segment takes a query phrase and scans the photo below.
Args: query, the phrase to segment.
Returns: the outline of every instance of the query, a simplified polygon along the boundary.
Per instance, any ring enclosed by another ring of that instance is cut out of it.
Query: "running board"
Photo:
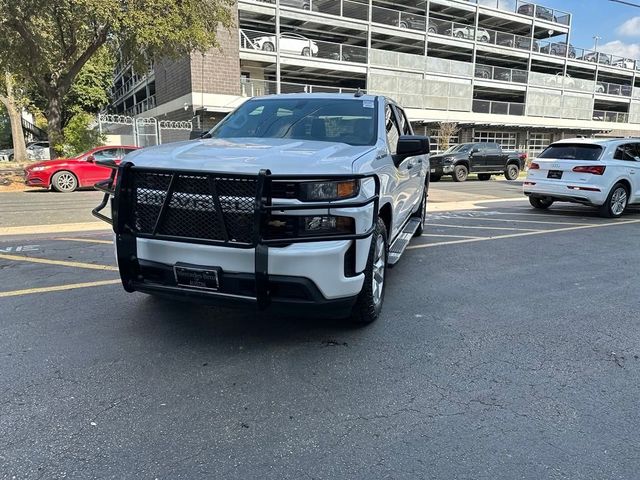
[[[393,267],[400,259],[405,250],[409,244],[420,224],[420,218],[411,218],[389,249],[388,258],[388,263],[389,267]]]

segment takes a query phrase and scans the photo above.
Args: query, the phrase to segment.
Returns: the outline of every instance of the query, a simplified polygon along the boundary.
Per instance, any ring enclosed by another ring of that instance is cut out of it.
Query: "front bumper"
[[[352,306],[364,283],[364,270],[377,218],[380,183],[375,175],[359,175],[281,176],[262,171],[257,175],[145,169],[127,162],[119,166],[103,164],[115,169],[109,182],[99,182],[95,188],[107,192],[103,201],[93,212],[96,216],[113,224],[118,265],[124,288],[129,292],[140,291],[216,303],[252,302],[262,309],[272,304]],[[319,181],[347,179],[361,179],[361,190],[357,198],[333,202],[293,203],[273,203],[271,192],[275,182]],[[274,237],[268,225],[284,215],[321,215],[353,217],[356,229],[350,233],[299,237],[289,235]],[[250,197],[221,197],[217,189],[218,181],[226,185],[238,181],[256,185],[250,209],[239,218],[244,228],[253,223],[251,239],[241,240],[227,216],[237,214]],[[179,285],[173,275],[176,264],[185,264],[198,269],[217,271],[220,281],[216,289]],[[184,221],[197,226],[216,225],[223,230],[223,238],[187,236],[167,233],[163,228],[170,217],[175,224],[176,214]],[[155,196],[149,197],[149,187],[138,187],[135,179],[144,175],[170,177],[168,190],[153,190]],[[136,212],[138,201],[145,208],[156,204],[155,225],[151,230],[141,230],[141,221]],[[179,186],[184,178],[197,178],[209,185],[210,191],[186,191]],[[107,206],[110,195],[112,199],[112,220],[98,212]],[[184,198],[189,195],[207,199],[197,203],[185,203]],[[194,213],[210,212],[208,217],[193,217]],[[116,189],[111,188],[117,171]]]
[[[30,186],[48,188],[49,184],[49,176],[44,174],[46,173],[41,171],[39,172],[35,172],[25,171],[24,176],[25,185]]]

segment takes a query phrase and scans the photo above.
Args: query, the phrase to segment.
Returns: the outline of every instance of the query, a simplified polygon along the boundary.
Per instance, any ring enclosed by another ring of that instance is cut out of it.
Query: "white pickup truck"
[[[95,186],[106,195],[93,214],[113,224],[119,270],[125,290],[161,295],[181,300],[254,303],[260,308],[306,308],[368,324],[379,316],[383,302],[387,267],[396,263],[414,234],[421,234],[426,215],[429,165],[429,138],[415,135],[403,109],[389,98],[358,94],[295,94],[260,97],[246,101],[201,139],[143,149],[127,155],[120,165],[103,161],[114,170],[111,179]],[[111,218],[101,213],[111,199]]]

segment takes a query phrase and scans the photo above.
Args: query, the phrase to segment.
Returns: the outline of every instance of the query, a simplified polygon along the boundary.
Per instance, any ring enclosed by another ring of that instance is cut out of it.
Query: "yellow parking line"
[[[104,222],[86,222],[82,223],[57,224],[53,225],[36,225],[16,227],[0,227],[0,236],[11,236],[37,234],[49,234],[94,231],[108,230],[112,227]]]
[[[49,287],[35,288],[11,291],[0,292],[0,298],[33,294],[53,292],[69,290],[83,288],[110,285],[121,283],[121,280],[107,280],[105,281],[100,281],[53,286]]]
[[[502,235],[491,237],[482,237],[475,239],[464,239],[447,242],[440,242],[420,245],[408,246],[406,250],[413,249],[429,248],[438,246],[459,244],[476,242],[503,239],[546,234],[557,232],[565,232],[586,229],[624,225],[629,224],[640,223],[640,219],[632,220],[616,222],[613,222],[602,224],[582,225],[557,229],[544,230]]]
[[[538,231],[535,229],[514,228],[502,227],[475,226],[461,225],[439,224],[427,222],[426,226],[428,227],[433,226],[451,228],[474,229],[498,230],[519,231]]]
[[[3,254],[0,254],[0,259],[23,262],[38,263],[43,264],[63,266],[88,269],[108,271],[118,271],[118,268],[113,266],[67,261],[38,258],[23,256]]]
[[[114,241],[108,240],[91,239],[87,238],[67,238],[61,237],[59,238],[54,239],[57,240],[66,241],[81,242],[90,243],[107,244],[112,245]]]

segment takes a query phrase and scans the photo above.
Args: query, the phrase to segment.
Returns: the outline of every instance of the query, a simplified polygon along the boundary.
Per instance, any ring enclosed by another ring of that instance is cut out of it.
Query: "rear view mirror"
[[[422,155],[430,153],[430,142],[428,137],[416,135],[407,135],[405,136],[400,136],[397,146],[397,156],[402,157],[406,157]]]

